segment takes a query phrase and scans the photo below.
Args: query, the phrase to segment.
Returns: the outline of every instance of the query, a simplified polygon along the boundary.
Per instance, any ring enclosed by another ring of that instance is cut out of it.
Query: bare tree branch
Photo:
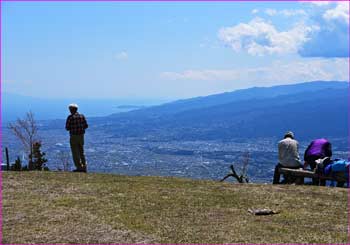
[[[14,134],[21,142],[24,148],[24,149],[27,153],[28,154],[30,163],[32,162],[33,144],[37,139],[36,140],[37,132],[37,127],[36,122],[34,118],[34,114],[30,111],[31,112],[27,112],[26,117],[23,119],[17,119],[15,123],[10,123],[9,126],[10,129]]]
[[[62,165],[61,166],[63,167],[63,171],[69,171],[69,167],[70,159],[71,158],[68,152],[64,151],[59,151],[57,155],[57,156],[59,160]]]
[[[230,173],[228,174],[224,177],[224,178],[219,181],[222,182],[229,177],[236,177],[232,174]]]
[[[242,166],[240,175],[238,175],[234,168],[233,163],[230,167],[232,173],[227,174],[224,178],[219,181],[221,182],[228,178],[229,177],[233,177],[240,183],[245,183],[243,182],[249,183],[249,180],[247,175],[247,171],[250,159],[250,157],[249,152],[245,152],[242,157]]]

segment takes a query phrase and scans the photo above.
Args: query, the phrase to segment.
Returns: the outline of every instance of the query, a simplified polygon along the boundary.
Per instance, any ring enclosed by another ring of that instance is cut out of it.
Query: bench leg
[[[278,163],[275,168],[273,179],[273,184],[279,184],[280,182],[280,171],[279,173],[280,166]]]
[[[312,178],[312,184],[318,186],[319,186],[320,182],[319,183],[319,178]]]
[[[298,177],[293,176],[286,174],[283,175],[284,177],[283,183],[287,184],[291,184],[296,183],[296,182],[298,178]]]
[[[303,185],[304,183],[304,177],[297,177],[295,181],[296,185]]]
[[[337,187],[344,187],[344,183],[346,182],[342,182],[341,181],[337,182],[336,188]]]

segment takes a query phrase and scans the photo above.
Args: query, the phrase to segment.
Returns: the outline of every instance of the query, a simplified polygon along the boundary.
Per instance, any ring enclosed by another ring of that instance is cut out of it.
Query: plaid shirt
[[[70,115],[67,117],[66,124],[66,130],[70,131],[70,135],[80,135],[85,133],[85,129],[88,128],[88,125],[84,116],[85,115],[80,114],[77,112],[72,115]]]

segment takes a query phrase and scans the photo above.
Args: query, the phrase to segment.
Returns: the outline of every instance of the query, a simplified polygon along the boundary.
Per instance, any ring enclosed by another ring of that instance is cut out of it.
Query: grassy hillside
[[[3,243],[288,243],[347,243],[347,189],[307,186],[287,186],[222,183],[174,178],[150,177],[132,177],[101,174],[38,172],[12,172],[3,174]],[[246,211],[250,208],[270,208],[281,213],[271,216],[254,216]]]

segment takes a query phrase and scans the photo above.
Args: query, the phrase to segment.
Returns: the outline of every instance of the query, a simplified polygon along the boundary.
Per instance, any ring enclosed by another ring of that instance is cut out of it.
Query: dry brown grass
[[[132,177],[101,174],[61,173],[47,172],[12,172],[3,174],[3,243],[260,243],[347,243],[347,189],[307,186],[287,186],[223,183],[174,178],[148,177]],[[281,213],[270,216],[254,216],[246,211],[250,208],[271,208]]]

